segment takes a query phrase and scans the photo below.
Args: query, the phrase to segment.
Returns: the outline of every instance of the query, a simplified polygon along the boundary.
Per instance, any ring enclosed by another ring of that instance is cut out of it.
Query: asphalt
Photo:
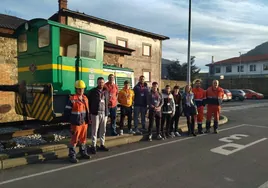
[[[257,101],[232,102],[223,104],[223,114],[229,118],[229,123],[221,127],[219,134],[210,134],[194,137],[182,137],[175,139],[168,139],[164,141],[142,142],[122,146],[114,148],[109,152],[103,153],[99,153],[90,160],[83,160],[79,163],[75,165],[71,165],[65,160],[50,161],[45,163],[30,165],[8,170],[2,170],[0,173],[0,187],[6,188],[29,187],[48,188],[46,187],[69,188],[74,187],[85,188],[91,188],[120,187],[125,188],[129,187],[133,188],[140,187],[177,187],[226,188],[233,187],[254,188],[258,188],[268,181],[268,152],[267,148],[268,140],[268,120],[267,116],[268,104],[268,100],[262,100],[261,102]],[[259,103],[259,106],[251,105]]]

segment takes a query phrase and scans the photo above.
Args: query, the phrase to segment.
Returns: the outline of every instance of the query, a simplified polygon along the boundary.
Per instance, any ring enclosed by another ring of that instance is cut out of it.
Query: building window
[[[26,52],[27,50],[27,34],[25,33],[23,34],[21,34],[18,38],[18,51],[21,52]]]
[[[232,66],[230,65],[228,66],[226,66],[226,73],[231,73],[232,71]]]
[[[145,44],[143,44],[143,54],[141,55],[145,56],[149,56],[150,58],[151,54],[151,45]]]
[[[80,46],[81,44],[80,51],[80,56],[83,57],[89,58],[96,59],[96,49],[97,39],[94,37],[88,35],[82,34],[81,35],[81,42]]]
[[[124,47],[126,47],[127,49],[128,45],[128,41],[125,39],[118,38],[117,41],[117,45]]]
[[[237,72],[244,72],[244,66],[238,66],[237,68]]]
[[[221,67],[215,67],[215,73],[221,73]]]
[[[38,29],[38,47],[40,48],[48,46],[50,43],[50,26],[48,25],[41,27]]]
[[[147,71],[143,71],[143,75],[145,78],[146,83],[147,82],[151,82],[151,72]]]
[[[256,71],[256,65],[250,65],[250,72],[252,72]]]
[[[263,65],[263,69],[264,71],[268,71],[268,63],[264,64]]]

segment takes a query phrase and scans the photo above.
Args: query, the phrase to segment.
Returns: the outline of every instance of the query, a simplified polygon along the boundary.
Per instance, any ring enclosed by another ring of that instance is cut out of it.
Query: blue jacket
[[[141,86],[140,81],[134,88],[134,90],[133,88],[135,94],[134,99],[134,106],[147,107],[147,105],[149,105],[148,99],[149,89],[147,85],[147,83],[144,83],[143,89]]]

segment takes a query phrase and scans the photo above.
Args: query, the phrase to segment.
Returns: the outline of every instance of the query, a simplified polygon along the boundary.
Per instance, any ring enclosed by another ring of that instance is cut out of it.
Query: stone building
[[[151,83],[152,81],[156,81],[161,85],[161,70],[162,48],[162,41],[170,38],[165,36],[145,31],[124,25],[110,21],[88,15],[83,13],[72,11],[67,8],[67,0],[59,0],[59,11],[50,18],[52,20],[75,27],[104,35],[108,38],[106,42],[112,44],[123,47],[126,49],[133,49],[132,55],[116,55],[106,52],[104,55],[104,62],[108,64],[118,65],[117,66],[130,68],[134,70],[135,78],[136,83],[140,75],[144,75],[147,82]]]
[[[25,22],[25,20],[16,17],[0,14],[0,68],[1,72],[0,77],[0,85],[5,84],[11,85],[17,83],[17,46],[16,39],[13,38],[12,35],[17,27],[21,24]],[[19,120],[23,117],[16,115],[15,110],[15,105],[14,100],[15,98],[14,93],[6,92],[0,92],[0,122],[4,122],[8,121]]]

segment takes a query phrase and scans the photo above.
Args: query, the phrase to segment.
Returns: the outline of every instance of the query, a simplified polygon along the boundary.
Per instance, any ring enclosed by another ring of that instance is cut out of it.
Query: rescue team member
[[[188,133],[189,137],[192,133],[193,136],[196,136],[195,131],[194,133],[195,125],[195,117],[197,113],[197,110],[194,101],[194,93],[193,95],[191,86],[187,85],[185,87],[185,91],[182,98],[184,99],[182,101],[183,105],[183,109],[184,115],[185,115],[187,119]]]
[[[202,125],[204,114],[204,103],[206,98],[206,94],[205,90],[201,88],[201,81],[199,80],[197,80],[194,82],[195,88],[192,90],[194,94],[194,100],[197,107],[198,113],[197,117],[198,131],[199,134],[203,134]]]
[[[115,75],[111,74],[108,76],[108,80],[109,80],[105,85],[106,88],[109,93],[109,98],[110,96],[109,103],[109,114],[111,121],[111,135],[113,136],[117,136],[118,134],[116,130],[116,119],[117,105],[118,87],[114,82],[114,76]]]
[[[166,139],[167,135],[169,137],[171,137],[170,133],[170,125],[171,119],[175,114],[175,104],[173,96],[171,93],[171,89],[169,85],[166,85],[165,89],[162,94],[164,103],[162,107],[162,112],[161,127],[161,131],[163,139]],[[164,126],[166,122],[166,133],[164,133]]]
[[[87,152],[86,141],[87,135],[87,131],[89,120],[90,120],[89,115],[88,99],[87,98],[84,94],[84,90],[86,87],[85,83],[81,80],[79,80],[75,82],[75,86],[76,94],[70,97],[64,111],[64,116],[65,120],[69,121],[71,125],[71,134],[72,134],[70,143],[69,152],[69,158],[70,162],[74,163],[78,163],[78,159],[76,157],[76,153],[75,148],[79,141],[80,144],[79,151],[79,154],[80,152],[82,158],[89,159],[90,159],[90,157]]]
[[[160,129],[161,112],[161,108],[163,104],[163,98],[161,94],[158,90],[158,84],[157,82],[153,82],[151,91],[150,91],[148,96],[149,114],[149,126],[148,130],[149,136],[148,140],[151,141],[152,141],[152,130],[154,122],[154,120],[156,124],[157,138],[158,140],[162,139],[162,136],[160,134],[159,127]]]
[[[180,117],[182,113],[182,97],[180,93],[179,92],[179,86],[174,86],[172,93],[175,103],[175,115],[172,117],[170,127],[171,135],[172,137],[177,136],[177,137],[181,136],[179,132],[178,131],[178,126]]]
[[[132,106],[134,98],[134,92],[131,88],[130,90],[130,84],[128,80],[127,79],[124,83],[124,88],[119,92],[118,97],[118,102],[119,102],[121,106],[120,127],[120,135],[123,135],[123,129],[125,116],[127,116],[128,120],[128,128],[129,134],[135,134],[131,127],[132,117]]]
[[[134,131],[139,134],[141,133],[138,128],[138,124],[139,120],[138,121],[139,114],[141,115],[142,131],[146,131],[145,122],[145,118],[147,110],[148,100],[148,94],[149,92],[147,84],[145,81],[145,77],[144,76],[140,76],[139,81],[133,90],[134,90],[135,97],[134,98],[134,127],[135,127]]]
[[[98,129],[99,131],[100,142],[101,146],[98,149],[101,151],[109,151],[109,149],[105,147],[105,141],[106,127],[107,119],[109,111],[108,107],[109,99],[109,95],[108,91],[104,87],[104,78],[100,76],[97,80],[98,87],[97,85],[97,87],[90,90],[88,97],[88,101],[90,110],[92,125],[91,124],[92,140],[92,145],[91,150],[92,154],[96,154],[97,137]]]
[[[213,80],[212,86],[207,89],[206,94],[207,114],[206,129],[206,133],[208,133],[210,132],[211,122],[212,115],[214,115],[214,133],[218,134],[218,124],[220,115],[220,111],[224,93],[223,89],[220,87],[219,86],[219,81],[217,80]]]

